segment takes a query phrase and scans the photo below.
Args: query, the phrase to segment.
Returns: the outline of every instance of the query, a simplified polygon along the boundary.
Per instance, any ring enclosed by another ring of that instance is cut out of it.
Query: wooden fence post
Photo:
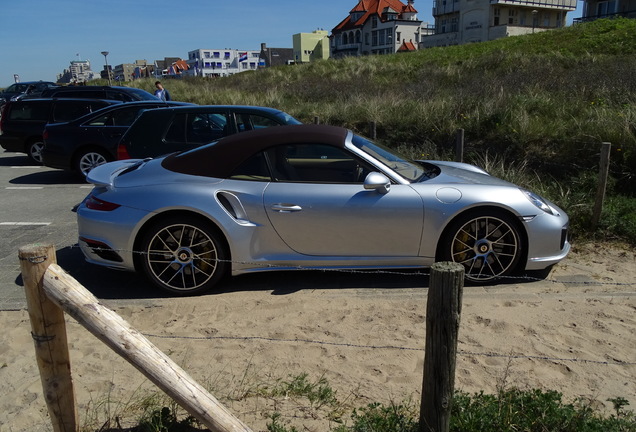
[[[375,140],[377,137],[377,122],[375,121],[371,121],[369,124],[369,138],[373,140]]]
[[[54,432],[75,432],[79,430],[78,418],[71,373],[64,313],[56,304],[49,300],[43,290],[43,277],[49,265],[56,263],[55,246],[50,245],[33,245],[25,246],[19,249],[19,257],[35,349],[36,358],[40,374],[45,399],[53,428]]]
[[[597,192],[593,209],[592,220],[592,225],[593,229],[596,229],[599,222],[604,202],[609,170],[609,166],[611,143],[607,142],[603,142],[601,148],[601,154],[599,170],[599,180]]]
[[[462,302],[464,274],[464,267],[458,263],[448,262],[439,262],[432,265],[427,301],[426,320],[426,341],[419,432],[449,432],[451,405],[454,391],[455,369],[459,327]]]
[[[94,335],[131,364],[213,432],[251,432],[251,430],[237,418],[213,396],[194,380],[180,367],[117,314],[100,303],[95,296],[65,272],[58,265],[54,264],[48,268],[43,278],[43,288],[49,298]]]
[[[314,116],[314,124],[320,124],[320,120],[319,116]]]
[[[455,160],[455,162],[463,162],[464,144],[464,134],[465,136],[464,129],[461,129],[461,128],[457,130],[456,137]]]

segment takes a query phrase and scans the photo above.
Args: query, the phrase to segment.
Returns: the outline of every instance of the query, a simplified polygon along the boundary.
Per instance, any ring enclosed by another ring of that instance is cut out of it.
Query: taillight
[[[116,209],[120,207],[120,205],[103,200],[99,199],[92,195],[90,195],[85,202],[85,206],[90,209],[94,210],[105,211],[111,211]]]
[[[118,160],[132,159],[131,158],[126,148],[125,144],[120,143],[118,146],[117,153]]]
[[[48,130],[45,129],[43,133],[43,139],[45,142],[48,138],[49,136],[49,134]]]

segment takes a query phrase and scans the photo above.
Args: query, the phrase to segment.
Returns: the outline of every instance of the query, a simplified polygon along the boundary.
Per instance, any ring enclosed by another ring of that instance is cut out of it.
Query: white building
[[[260,51],[248,50],[226,49],[199,49],[188,52],[187,62],[189,69],[182,74],[186,76],[217,77],[229,76],[234,74],[251,70],[256,70],[258,66]]]
[[[91,69],[90,61],[86,60],[76,60],[70,62],[70,68],[64,70],[63,74],[58,75],[58,82],[63,83],[84,83],[91,80],[97,78],[95,74]]]
[[[566,26],[566,14],[575,10],[577,0],[434,0],[433,7],[433,16],[435,20],[435,33],[422,38],[420,48],[455,45],[493,40],[504,37],[527,34],[550,29],[560,28]]]

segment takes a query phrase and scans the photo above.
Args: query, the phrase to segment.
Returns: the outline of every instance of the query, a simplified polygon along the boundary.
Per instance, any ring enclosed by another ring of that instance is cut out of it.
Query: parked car
[[[193,150],[154,159],[118,161],[98,166],[87,177],[96,187],[78,207],[79,245],[89,263],[142,272],[158,287],[176,294],[195,294],[212,288],[226,275],[270,270],[415,268],[428,267],[436,261],[454,261],[464,266],[467,280],[484,283],[526,270],[545,270],[569,254],[568,217],[559,207],[531,192],[497,178],[470,164],[436,161],[411,161],[344,128],[324,125],[301,125],[264,129],[232,135]]]
[[[211,142],[225,136],[244,131],[280,125],[300,124],[300,122],[285,112],[272,108],[252,106],[218,105],[212,105],[204,106],[196,106],[149,110],[143,112],[123,136],[119,144],[118,159],[154,157],[177,151],[191,149]]]
[[[33,97],[41,95],[43,90],[51,88],[60,87],[56,83],[44,81],[31,81],[27,82],[23,82],[15,83],[0,92],[0,105],[8,101],[21,99],[23,97],[28,96]]]
[[[130,87],[116,86],[63,86],[49,89],[42,92],[41,97],[69,98],[84,98],[99,99],[118,100],[123,102],[142,101],[142,100],[155,101],[159,100],[154,95],[144,90]]]
[[[191,105],[183,102],[139,101],[109,106],[68,122],[49,124],[45,126],[43,134],[44,146],[42,152],[43,163],[47,166],[67,170],[72,170],[85,177],[88,172],[96,166],[117,159],[117,147],[120,139],[142,110],[163,107]]]
[[[42,134],[47,123],[62,122],[72,120],[83,115],[113,104],[120,104],[122,101],[81,99],[24,99],[22,100],[5,103],[0,120],[0,144],[5,150],[26,153],[31,160],[37,163],[42,163],[41,153],[43,145]]]

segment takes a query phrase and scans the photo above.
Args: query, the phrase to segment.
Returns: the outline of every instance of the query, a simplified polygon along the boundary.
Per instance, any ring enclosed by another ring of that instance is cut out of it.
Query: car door
[[[298,146],[286,146],[285,151],[290,172],[285,174],[278,172],[285,170],[276,155],[277,149],[267,152],[276,180],[266,187],[263,198],[265,210],[274,229],[285,243],[296,252],[307,255],[324,256],[379,257],[418,256],[422,232],[424,211],[421,197],[408,185],[391,185],[390,191],[384,194],[374,190],[365,190],[363,184],[364,176],[374,170],[342,149],[312,144],[302,144]]]
[[[111,111],[100,116],[94,118],[83,125],[86,132],[93,136],[99,136],[98,142],[108,148],[114,150],[123,135],[134,121],[141,110],[153,107],[151,106],[128,106],[115,110]]]

